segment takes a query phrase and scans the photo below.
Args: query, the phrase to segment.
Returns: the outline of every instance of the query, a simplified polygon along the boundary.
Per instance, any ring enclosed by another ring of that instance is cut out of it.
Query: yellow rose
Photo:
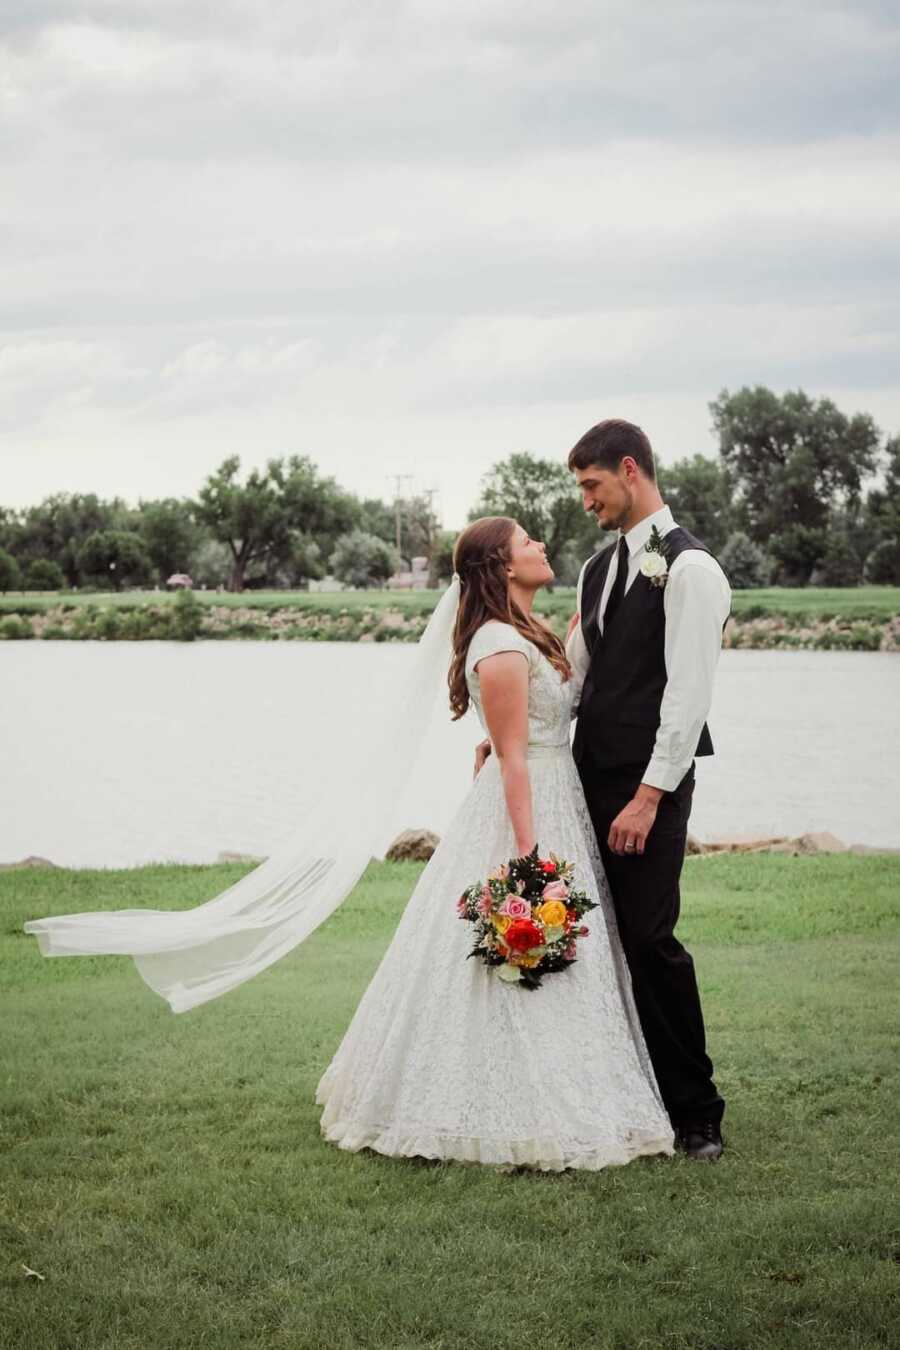
[[[532,968],[538,964],[544,955],[544,950],[537,954],[517,954],[511,959],[511,963],[518,966],[526,968]]]
[[[512,921],[509,916],[500,914],[493,914],[491,917],[491,922],[498,933],[502,935],[506,932]]]
[[[555,927],[564,925],[567,913],[565,904],[559,900],[547,900],[537,908],[537,917],[546,927]]]

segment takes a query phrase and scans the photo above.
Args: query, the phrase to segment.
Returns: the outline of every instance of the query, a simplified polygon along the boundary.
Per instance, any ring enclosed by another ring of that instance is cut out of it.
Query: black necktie
[[[629,551],[625,536],[621,535],[619,542],[616,574],[603,616],[604,635],[608,630],[609,626],[620,605],[625,592],[629,562]]]

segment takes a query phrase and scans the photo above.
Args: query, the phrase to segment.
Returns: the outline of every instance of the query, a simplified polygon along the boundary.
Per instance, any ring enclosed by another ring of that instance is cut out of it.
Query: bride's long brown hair
[[[453,650],[448,679],[453,720],[459,719],[467,711],[470,700],[465,675],[466,656],[474,633],[489,619],[510,624],[541,651],[566,680],[571,673],[562,640],[540,621],[524,612],[510,595],[506,569],[509,563],[516,522],[509,517],[493,516],[476,520],[459,535],[454,548],[454,567],[460,578],[460,601],[453,634]]]

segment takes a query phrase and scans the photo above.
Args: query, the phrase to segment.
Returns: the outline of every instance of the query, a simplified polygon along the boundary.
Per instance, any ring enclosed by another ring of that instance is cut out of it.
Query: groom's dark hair
[[[570,452],[568,458],[569,471],[584,470],[593,465],[603,469],[616,470],[626,455],[633,458],[641,470],[651,481],[655,481],[656,475],[653,453],[649,439],[640,427],[622,419],[607,419],[597,424],[584,434]]]

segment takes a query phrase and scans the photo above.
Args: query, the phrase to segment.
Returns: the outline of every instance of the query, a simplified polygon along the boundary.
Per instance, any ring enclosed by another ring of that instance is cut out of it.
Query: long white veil
[[[365,742],[351,760],[314,768],[324,781],[317,806],[304,817],[293,840],[216,898],[187,911],[129,910],[61,915],[25,922],[24,931],[35,935],[45,956],[124,954],[132,956],[140,975],[178,1014],[220,996],[264,970],[302,941],[335,910],[356,884],[380,843],[416,761],[423,738],[439,701],[447,709],[451,638],[459,600],[459,580],[456,576],[439,602],[417,647],[412,671],[374,712]]]

